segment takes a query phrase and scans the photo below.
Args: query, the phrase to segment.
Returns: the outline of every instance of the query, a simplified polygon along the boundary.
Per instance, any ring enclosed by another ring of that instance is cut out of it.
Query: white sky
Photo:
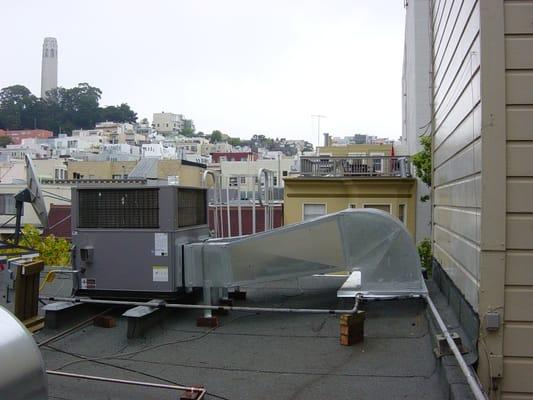
[[[40,92],[41,47],[45,36],[58,38],[59,56],[59,86],[70,87],[85,81],[103,91],[101,104],[110,105],[128,102],[141,119],[161,111],[180,113],[194,120],[197,129],[209,133],[216,128],[232,136],[247,138],[254,134],[307,140],[317,143],[317,125],[311,114],[327,115],[321,122],[321,132],[329,132],[334,136],[346,136],[361,133],[397,138],[401,135],[401,84],[404,26],[403,0],[261,0],[99,1],[4,1],[2,6],[2,55],[0,62],[0,88],[15,84],[24,84],[37,96]]]

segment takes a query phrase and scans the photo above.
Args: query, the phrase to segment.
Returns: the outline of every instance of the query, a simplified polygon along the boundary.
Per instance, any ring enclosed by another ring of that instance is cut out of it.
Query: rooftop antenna
[[[34,168],[33,164],[29,155],[25,153],[26,171],[26,188],[15,195],[16,221],[14,239],[14,244],[18,246],[21,230],[21,222],[24,203],[30,203],[32,206],[43,228],[48,227],[48,218],[42,190]]]
[[[313,114],[312,117],[317,119],[317,131],[318,129],[317,136],[317,148],[320,144],[320,122],[322,118],[326,118],[326,116],[325,115]]]

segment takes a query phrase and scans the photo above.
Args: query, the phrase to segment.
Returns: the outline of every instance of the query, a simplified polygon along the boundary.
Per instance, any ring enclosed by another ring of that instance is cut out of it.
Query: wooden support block
[[[196,391],[188,390],[186,391],[185,391],[181,394],[179,399],[182,400],[195,400],[199,398],[200,392]],[[197,387],[200,388],[202,387]]]
[[[29,319],[23,321],[23,323],[30,332],[34,333],[40,330],[44,327],[44,317],[42,316],[36,316]]]
[[[99,316],[94,319],[93,322],[94,326],[96,326],[104,328],[112,328],[116,326],[116,319],[111,316],[110,316],[102,315],[104,316]]]
[[[364,340],[364,325],[365,315],[364,311],[358,311],[354,314],[345,314],[341,315],[340,320],[340,345],[350,346]]]
[[[212,317],[201,317],[197,318],[196,323],[197,327],[206,327],[213,328],[218,327],[218,318],[214,316]]]

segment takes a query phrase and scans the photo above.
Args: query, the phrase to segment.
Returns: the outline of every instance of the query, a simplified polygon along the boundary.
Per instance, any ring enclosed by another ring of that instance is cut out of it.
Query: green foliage
[[[209,138],[210,143],[218,143],[223,141],[223,136],[222,132],[218,130],[214,130],[211,134]]]
[[[0,147],[6,147],[6,145],[11,144],[11,137],[9,136],[0,136]]]
[[[99,121],[124,122],[135,122],[137,118],[137,114],[133,111],[127,103],[123,103],[119,106],[108,106],[100,109],[100,114]],[[147,124],[149,122],[145,119]]]
[[[241,139],[237,137],[235,138],[229,138],[228,142],[230,145],[237,146],[241,144]]]
[[[70,265],[70,245],[68,241],[51,235],[45,237],[41,236],[39,230],[32,225],[25,225],[22,231],[22,236],[19,245],[32,248],[38,251],[40,255],[38,259],[43,261],[45,265],[64,266]]]
[[[130,109],[129,105],[123,103],[119,106],[108,106],[103,108],[98,105],[102,94],[101,90],[86,83],[79,83],[77,86],[69,89],[61,87],[47,92],[47,97],[39,98],[34,95],[25,87],[21,85],[16,85],[4,88],[0,92],[0,128],[13,130],[38,128],[58,132],[69,133],[74,129],[92,129],[97,122],[106,120],[116,122],[134,122],[138,119],[136,113]]]
[[[431,243],[430,239],[426,238],[419,243],[417,247],[421,262],[421,266],[429,272],[431,272],[432,266],[432,254]]]
[[[431,186],[432,171],[431,170],[431,151],[432,139],[430,135],[420,137],[420,142],[424,148],[420,152],[416,153],[412,158],[412,162],[416,169],[416,175],[425,183],[429,186]]]
[[[194,123],[192,120],[188,119],[184,119],[183,122],[183,127],[180,131],[180,134],[187,137],[191,137],[195,135],[195,128]]]

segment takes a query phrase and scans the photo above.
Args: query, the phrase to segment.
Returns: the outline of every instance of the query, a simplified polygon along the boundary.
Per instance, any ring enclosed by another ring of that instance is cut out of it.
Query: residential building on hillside
[[[10,137],[13,145],[17,145],[21,144],[22,139],[29,138],[53,138],[53,132],[51,131],[40,129],[28,129],[26,130],[0,130],[0,136],[6,136]]]
[[[220,170],[222,177],[222,182],[223,188],[239,188],[243,191],[252,191],[258,180],[258,173],[261,168],[267,169],[273,172],[273,187],[283,187],[284,183],[283,179],[288,176],[291,168],[294,162],[293,158],[286,157],[280,158],[276,159],[265,159],[241,161],[220,161]]]
[[[258,159],[258,154],[251,152],[216,152],[211,154],[213,163],[219,163],[223,161],[242,161],[240,162],[249,161],[253,161]]]
[[[184,122],[183,115],[165,112],[159,113],[153,113],[152,126],[158,133],[165,135],[178,134],[182,130],[184,126]]]

